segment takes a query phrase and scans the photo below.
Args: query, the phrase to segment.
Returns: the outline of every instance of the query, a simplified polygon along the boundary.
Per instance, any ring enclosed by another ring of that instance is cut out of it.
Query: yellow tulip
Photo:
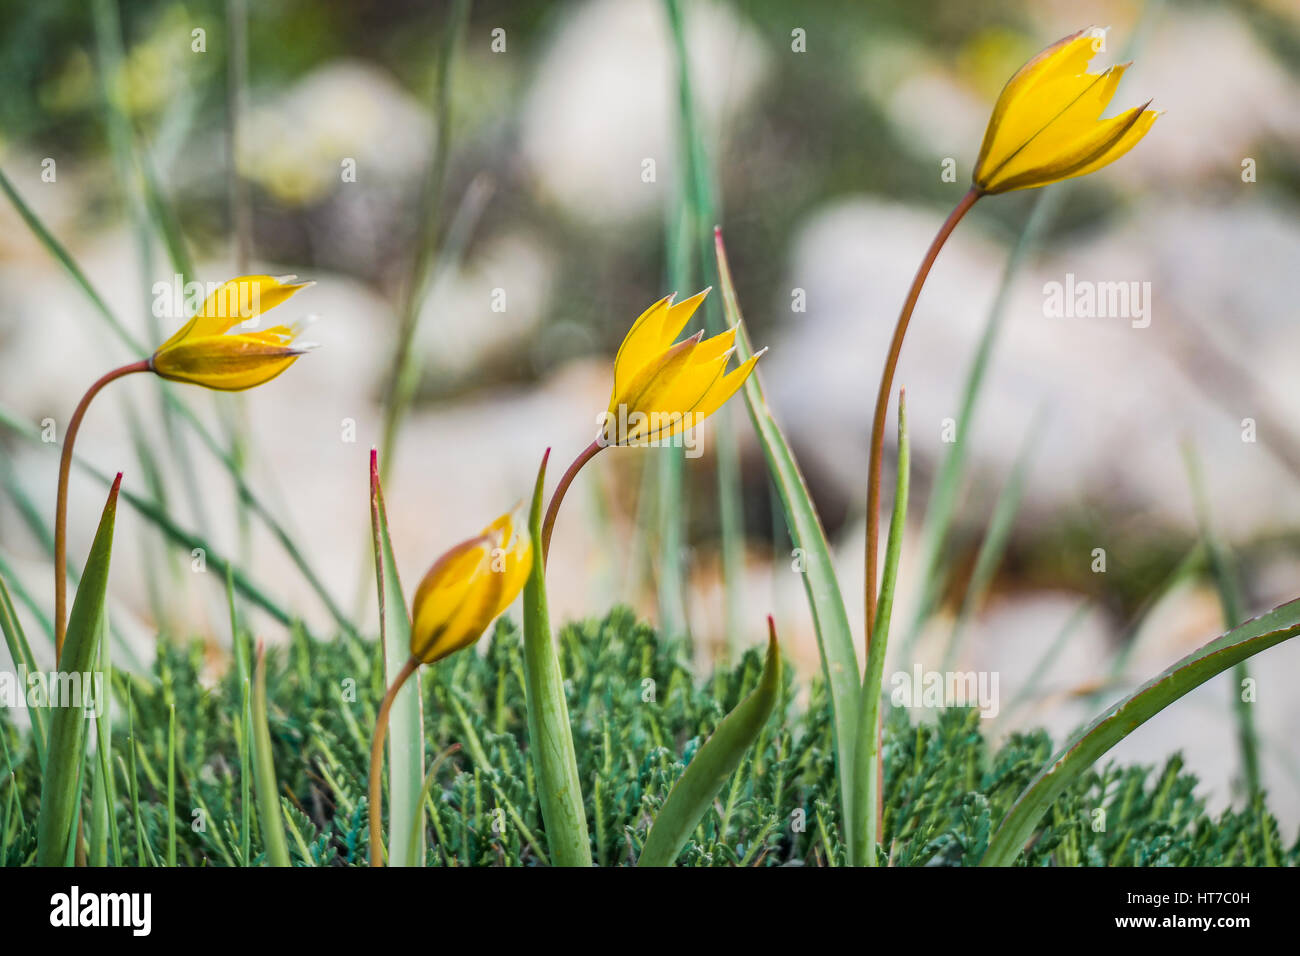
[[[255,275],[230,279],[211,294],[192,318],[157,350],[150,360],[150,368],[161,377],[224,391],[238,391],[261,385],[273,379],[313,346],[294,342],[302,330],[300,326],[277,325],[269,328],[231,333],[231,329],[277,306],[311,283],[292,283],[293,276],[278,277]]]
[[[516,534],[512,515],[506,514],[498,518],[479,535],[454,546],[435,562],[417,588],[412,607],[411,655],[423,663],[432,663],[476,642],[495,618],[509,606],[524,586],[532,567],[532,546],[527,534]]]
[[[1092,172],[1125,154],[1148,132],[1160,112],[1138,105],[1110,119],[1101,119],[1128,64],[1113,66],[1099,74],[1089,73],[1085,68],[1099,50],[1104,31],[1091,27],[1056,42],[1025,64],[1005,86],[993,110],[972,179],[980,193],[992,194],[1037,187]]]
[[[650,306],[634,323],[616,355],[611,401],[604,417],[604,444],[630,445],[660,441],[701,422],[724,404],[743,385],[762,352],[750,357],[730,372],[725,371],[735,347],[736,327],[705,340],[703,331],[678,343],[676,338],[707,295],[707,289],[676,305],[671,295]]]

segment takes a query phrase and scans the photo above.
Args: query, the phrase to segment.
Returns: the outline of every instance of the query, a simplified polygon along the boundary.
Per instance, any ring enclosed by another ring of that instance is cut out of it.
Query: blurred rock
[[[538,67],[523,114],[522,148],[544,192],[575,218],[602,223],[657,212],[672,194],[681,149],[677,135],[676,61],[663,5],[652,0],[588,0],[568,16]],[[685,6],[687,44],[696,99],[706,137],[716,142],[724,117],[741,109],[755,91],[765,71],[764,51],[752,28],[727,5],[700,0]],[[655,182],[642,182],[643,160],[655,162]]]

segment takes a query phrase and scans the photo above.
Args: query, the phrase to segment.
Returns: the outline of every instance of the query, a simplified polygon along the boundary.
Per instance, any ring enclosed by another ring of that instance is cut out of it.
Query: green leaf
[[[0,576],[0,629],[3,633],[14,666],[23,669],[28,673],[36,671],[36,662],[18,617],[3,576]],[[44,707],[32,707],[30,711],[34,741],[39,765],[45,766],[45,744],[47,737],[47,716]]]
[[[853,845],[853,765],[861,684],[859,666],[848,619],[823,526],[792,451],[766,403],[757,370],[747,380],[742,391],[783,507],[791,538],[805,561],[803,576],[831,701],[842,814],[845,824],[843,837],[848,845]],[[728,323],[737,326],[736,353],[742,362],[753,354],[726,257],[720,229],[714,232],[721,290]]]
[[[638,860],[637,866],[671,866],[676,859],[722,787],[735,771],[762,731],[781,693],[782,664],[773,620],[769,617],[769,644],[763,671],[757,686],[723,719],[710,737],[700,748],[673,787],[655,819]]]
[[[425,831],[423,805],[424,755],[423,714],[418,671],[398,692],[391,707],[388,735],[389,777],[389,816],[388,861],[390,866],[423,866],[425,857]],[[411,625],[393,553],[380,479],[377,451],[371,450],[371,506],[381,643],[386,688],[399,678],[411,657]],[[415,829],[419,835],[413,857],[408,837]]]
[[[1142,724],[1204,682],[1256,654],[1300,634],[1300,599],[1280,606],[1225,633],[1189,655],[1109,709],[1064,745],[1026,788],[1003,821],[982,860],[980,866],[1011,866],[1041,819],[1057,797],[1091,767],[1093,763]]]
[[[255,766],[254,785],[262,835],[269,864],[276,867],[291,867],[272,754],[267,707],[265,647],[259,642],[255,669],[252,706],[252,740]]]
[[[881,794],[880,745],[881,739],[880,706],[883,676],[902,541],[908,505],[910,477],[910,447],[907,429],[905,395],[900,389],[898,409],[898,451],[895,499],[888,536],[880,592],[861,693],[860,724],[856,741],[854,795],[856,799],[853,833],[856,839],[849,843],[849,863],[856,866],[875,866],[877,861],[878,823],[881,817]]]
[[[532,542],[533,568],[524,589],[524,667],[530,756],[538,776],[538,790],[546,836],[553,864],[560,866],[590,866],[592,862],[585,810],[561,670],[552,640],[548,610],[541,533],[543,493],[549,448],[543,457],[535,485],[529,519],[529,530]]]
[[[759,738],[780,696],[782,667],[774,622],[769,615],[769,644],[763,670],[756,688],[726,716],[696,754],[670,792],[652,826],[637,862],[637,866],[668,866],[673,864],[723,786],[739,767],[744,756]],[[736,786],[733,781],[732,796],[722,814],[719,832],[725,834]]]
[[[56,689],[51,686],[49,742],[42,783],[38,830],[37,864],[41,866],[64,865],[72,852],[80,806],[80,786],[86,742],[86,716],[78,701],[56,701]],[[73,603],[61,657],[57,666],[60,674],[89,676],[94,668],[108,581],[116,507],[121,479],[120,473],[112,485]]]

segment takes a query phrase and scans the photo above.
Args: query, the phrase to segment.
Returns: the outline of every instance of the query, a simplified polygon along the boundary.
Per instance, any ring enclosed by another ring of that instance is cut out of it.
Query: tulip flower
[[[868,485],[865,592],[867,642],[873,630],[877,596],[881,468],[887,411],[903,340],[922,287],[942,246],[963,217],[981,196],[1041,186],[1092,172],[1120,157],[1147,133],[1159,112],[1137,106],[1112,119],[1098,119],[1111,99],[1127,65],[1113,67],[1098,75],[1086,72],[1087,65],[1099,50],[1104,31],[1093,26],[1056,42],[1028,62],[1008,82],[994,107],[975,168],[972,186],[943,224],[918,268],[896,325],[878,391],[871,437]]]
[[[1007,83],[995,105],[973,173],[972,185],[941,227],[918,268],[896,324],[882,374],[873,421],[869,456],[865,580],[865,642],[870,660],[874,641],[882,642],[875,652],[883,659],[889,624],[887,610],[877,621],[880,494],[884,434],[887,412],[902,344],[921,289],[944,243],[963,217],[981,196],[1041,186],[1092,172],[1122,156],[1148,132],[1158,113],[1140,105],[1109,119],[1101,119],[1127,66],[1115,66],[1098,75],[1086,72],[1087,65],[1099,50],[1104,31],[1092,27],[1056,42],[1028,62]],[[882,809],[878,803],[864,823],[868,835],[878,833]],[[866,777],[880,772],[878,745],[876,765],[857,768],[859,786],[866,786]],[[869,840],[863,863],[875,865],[874,840]],[[864,685],[864,693],[878,699],[881,687]]]
[[[1099,48],[1098,41],[1105,33],[1093,27],[1057,41],[1025,64],[1009,81],[999,97],[992,113],[973,175],[974,184],[982,193],[993,194],[1036,187],[1092,172],[1124,155],[1149,131],[1159,112],[1138,105],[1110,119],[1101,119],[1129,63],[1113,66],[1098,75],[1085,70]]]
[[[736,327],[706,339],[702,331],[680,342],[675,341],[710,290],[705,290],[676,305],[671,295],[653,304],[634,322],[616,355],[610,406],[599,416],[601,433],[571,464],[552,496],[542,528],[543,557],[544,561],[560,503],[578,471],[604,447],[656,445],[698,424],[718,410],[744,384],[765,349],[726,371],[735,350]]]
[[[379,708],[372,744],[369,788],[371,865],[381,866],[383,852],[381,826],[381,776],[383,749],[392,705],[400,689],[421,664],[431,664],[477,642],[491,623],[518,597],[532,570],[533,555],[530,537],[517,532],[513,515],[508,513],[497,518],[478,535],[454,546],[433,563],[416,590],[411,611],[410,657],[387,690]],[[372,481],[377,481],[378,472],[372,455]]]
[[[276,277],[262,275],[241,277],[225,283],[209,296],[195,315],[156,351],[150,360],[150,369],[163,378],[225,391],[245,390],[270,381],[291,365],[296,359],[314,346],[308,343],[295,344],[302,325],[279,325],[262,330],[230,331],[237,324],[247,325],[263,313],[280,304],[311,283],[290,283],[294,276]]]
[[[293,343],[301,329],[282,325],[227,334],[238,322],[247,324],[312,283],[292,283],[293,276],[277,277],[257,275],[230,279],[211,293],[190,320],[148,358],[112,370],[95,382],[81,399],[68,423],[62,450],[56,498],[55,535],[55,635],[56,659],[61,652],[66,628],[66,523],[68,484],[75,437],[92,399],[110,382],[133,373],[152,372],[165,379],[200,385],[217,390],[234,391],[255,387],[273,379],[312,346]]]

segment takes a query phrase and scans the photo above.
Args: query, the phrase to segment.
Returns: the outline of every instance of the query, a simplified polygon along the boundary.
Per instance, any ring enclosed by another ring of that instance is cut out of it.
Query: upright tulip
[[[1110,163],[1131,149],[1149,130],[1160,112],[1146,109],[1147,103],[1130,109],[1111,119],[1100,119],[1129,64],[1115,65],[1097,75],[1085,70],[1099,50],[1104,32],[1092,27],[1057,41],[1025,64],[1006,85],[998,99],[988,125],[973,176],[974,186],[986,195],[1036,187],[1089,173]]]
[[[735,348],[736,327],[706,339],[702,331],[680,342],[675,341],[710,290],[705,290],[676,305],[671,295],[647,308],[630,328],[616,356],[610,406],[600,415],[600,433],[565,472],[551,498],[542,527],[543,557],[544,562],[558,510],[567,489],[582,467],[604,447],[654,445],[697,425],[718,410],[744,384],[765,349],[726,371]]]
[[[1099,74],[1087,73],[1087,65],[1101,49],[1102,30],[1091,27],[1056,42],[1028,62],[1011,78],[997,100],[975,165],[970,188],[941,227],[918,268],[896,324],[880,382],[870,440],[865,567],[865,645],[882,642],[877,652],[883,656],[889,625],[887,613],[877,620],[880,495],[884,434],[893,381],[904,337],[921,290],[938,253],[958,223],[981,196],[1041,186],[1095,171],[1125,154],[1149,131],[1158,113],[1139,105],[1111,119],[1101,119],[1127,66],[1115,66]],[[877,805],[866,821],[858,821],[868,835],[864,864],[875,864],[875,837],[880,826],[881,808]],[[858,786],[865,786],[865,776],[880,773],[878,765],[857,768]],[[882,688],[864,685],[864,693],[878,698]]]
[[[1037,187],[1092,172],[1122,156],[1148,132],[1159,113],[1140,105],[1112,119],[1100,119],[1128,65],[1115,66],[1099,74],[1087,73],[1088,64],[1100,50],[1105,31],[1093,26],[1053,43],[1023,66],[1008,82],[995,104],[974,170],[972,186],[942,226],[918,268],[896,325],[878,391],[871,438],[868,489],[865,592],[868,642],[874,625],[877,590],[881,467],[887,410],[902,343],[922,287],[942,246],[963,217],[981,196]]]
[[[61,652],[66,628],[66,526],[68,483],[76,434],[92,400],[109,382],[133,373],[152,372],[166,379],[195,384],[218,390],[234,391],[255,387],[275,377],[312,346],[294,343],[300,329],[281,325],[262,330],[252,330],[228,334],[237,323],[246,323],[276,306],[312,283],[292,283],[293,276],[277,277],[258,275],[234,278],[220,285],[181,328],[150,357],[115,369],[97,380],[81,399],[69,421],[62,449],[56,499],[55,534],[55,635],[56,659]]]

